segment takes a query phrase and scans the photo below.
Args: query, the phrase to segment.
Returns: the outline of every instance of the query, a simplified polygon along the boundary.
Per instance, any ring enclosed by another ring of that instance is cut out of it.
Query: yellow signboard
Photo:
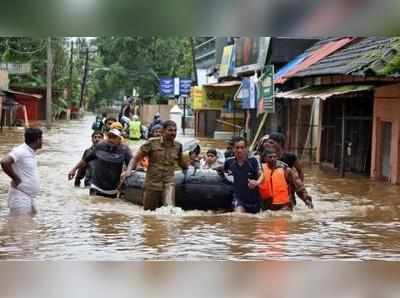
[[[231,87],[223,87],[225,88],[217,87],[201,87],[197,86],[192,88],[192,109],[195,110],[205,109],[216,110],[222,109],[228,100],[233,99],[234,95],[237,90],[237,86]]]
[[[196,87],[192,87],[192,109],[194,110],[198,110],[203,109],[206,103],[206,95],[205,90],[203,87],[199,86],[194,86]]]

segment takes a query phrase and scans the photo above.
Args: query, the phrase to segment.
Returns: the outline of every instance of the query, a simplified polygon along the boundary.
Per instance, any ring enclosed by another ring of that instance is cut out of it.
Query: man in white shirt
[[[36,211],[34,199],[39,193],[39,177],[37,167],[36,151],[42,147],[42,130],[35,128],[27,128],[25,131],[25,143],[16,147],[5,157],[0,162],[1,166],[4,171],[12,180],[9,188],[8,197],[8,205],[11,214],[35,214]]]

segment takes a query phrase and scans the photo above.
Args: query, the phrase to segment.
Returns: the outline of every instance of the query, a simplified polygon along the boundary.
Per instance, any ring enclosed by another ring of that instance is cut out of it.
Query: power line
[[[31,51],[22,51],[12,48],[9,43],[9,42],[8,38],[6,41],[7,50],[8,49],[18,54],[25,55],[31,55],[39,52],[45,49],[47,45],[47,43],[42,41],[42,46],[39,48],[35,50]]]

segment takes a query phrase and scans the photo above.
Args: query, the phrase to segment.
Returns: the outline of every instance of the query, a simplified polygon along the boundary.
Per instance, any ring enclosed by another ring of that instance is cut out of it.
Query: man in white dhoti
[[[0,161],[1,166],[4,171],[11,179],[8,195],[8,205],[11,214],[36,214],[35,202],[34,199],[39,193],[39,177],[37,167],[36,151],[42,147],[42,131],[37,128],[27,128],[25,131],[25,143],[16,147],[6,156]]]

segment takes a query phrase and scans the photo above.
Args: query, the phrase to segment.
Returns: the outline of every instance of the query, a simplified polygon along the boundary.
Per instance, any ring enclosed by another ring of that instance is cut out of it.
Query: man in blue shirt
[[[247,145],[244,138],[239,137],[233,139],[233,146],[234,158],[226,159],[224,166],[224,171],[232,174],[234,178],[234,190],[233,207],[236,212],[258,213],[260,210],[260,200],[258,186],[261,182],[259,179],[262,175],[260,169],[257,159],[253,157],[248,157]]]

